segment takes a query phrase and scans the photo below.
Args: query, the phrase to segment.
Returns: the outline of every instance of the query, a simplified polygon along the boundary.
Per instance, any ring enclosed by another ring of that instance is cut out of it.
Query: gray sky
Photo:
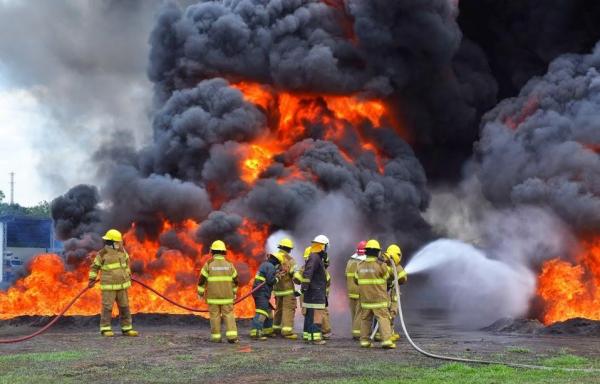
[[[151,107],[152,87],[146,76],[146,66],[149,47],[148,37],[154,22],[154,15],[162,0],[48,0],[44,1],[0,0],[0,189],[8,195],[10,171],[16,172],[15,200],[21,204],[30,205],[42,200],[50,200],[77,183],[94,181],[96,171],[88,158],[102,142],[120,130],[133,132],[138,146],[150,136],[149,112]]]

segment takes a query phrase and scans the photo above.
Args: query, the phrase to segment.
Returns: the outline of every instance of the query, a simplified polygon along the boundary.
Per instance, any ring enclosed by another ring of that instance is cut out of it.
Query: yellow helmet
[[[220,240],[217,240],[213,242],[210,249],[212,251],[217,251],[226,252],[226,246],[224,242]]]
[[[285,238],[281,240],[278,245],[278,248],[287,248],[292,249],[294,248],[294,244],[292,240],[288,238]]]
[[[311,253],[311,250],[312,246],[311,248],[310,246],[306,248],[304,252],[304,256],[303,254],[304,259],[308,259]]]
[[[281,252],[277,252],[272,254],[272,256],[276,258],[279,262],[281,265],[284,261],[284,254]]]
[[[397,244],[392,244],[387,248],[386,253],[387,257],[392,259],[396,265],[399,265],[401,261],[402,257],[402,252],[400,248]]]
[[[121,232],[115,229],[109,229],[106,233],[102,238],[102,239],[117,242],[122,242],[122,236]]]
[[[365,249],[374,249],[380,251],[381,249],[380,243],[376,240],[374,239],[370,239],[372,240],[368,240],[365,246]]]

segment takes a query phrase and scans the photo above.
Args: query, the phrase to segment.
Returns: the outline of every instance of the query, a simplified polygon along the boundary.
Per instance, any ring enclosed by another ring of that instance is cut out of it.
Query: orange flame
[[[313,137],[312,133],[307,131],[309,127],[322,127],[322,133],[318,137],[338,143],[357,140],[355,151],[368,151],[374,153],[382,173],[385,161],[375,142],[369,140],[364,130],[365,122],[375,128],[385,125],[392,127],[402,136],[406,138],[407,134],[399,125],[396,118],[388,109],[383,101],[363,99],[354,95],[322,95],[277,91],[270,87],[256,83],[240,82],[231,85],[243,93],[245,100],[263,109],[268,118],[269,134],[259,138],[249,145],[240,161],[241,179],[252,185],[271,164],[274,155],[282,152],[294,144],[308,137]],[[342,155],[351,163],[357,153],[350,152],[347,146],[340,146]],[[300,172],[292,170],[295,179],[306,178]]]
[[[198,299],[196,285],[201,267],[210,257],[202,253],[202,247],[194,239],[194,233],[199,226],[194,222],[189,220],[176,226],[165,221],[162,232],[174,231],[180,242],[186,246],[187,254],[175,249],[161,250],[160,243],[152,240],[139,240],[135,235],[135,225],[125,235],[125,244],[131,259],[131,265],[136,277],[178,302],[187,306],[206,309],[206,304]],[[5,292],[0,292],[0,320],[23,315],[56,315],[87,283],[89,267],[94,254],[88,255],[88,260],[69,270],[60,256],[53,254],[43,254],[35,257],[29,266],[30,274],[19,280]],[[242,284],[237,295],[243,295],[251,290],[250,282],[259,264],[260,256],[268,234],[268,228],[245,220],[238,232],[247,238],[248,254],[230,252],[227,257],[238,267]],[[133,313],[160,313],[183,314],[191,313],[171,305],[135,283],[130,290],[130,305]],[[67,314],[72,315],[93,315],[99,313],[100,305],[100,290],[95,288],[80,299]],[[235,306],[235,315],[242,318],[251,318],[254,313],[254,304],[251,297]],[[144,272],[136,275],[136,269]]]
[[[541,273],[538,278],[538,287],[537,292],[545,304],[542,319],[545,325],[577,317],[581,317],[600,321],[600,271],[600,236],[590,241],[582,242],[583,248],[576,258],[576,264],[558,259],[554,259],[544,263]]]

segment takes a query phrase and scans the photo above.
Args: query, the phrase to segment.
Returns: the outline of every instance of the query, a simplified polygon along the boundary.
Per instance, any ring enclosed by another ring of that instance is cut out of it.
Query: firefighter
[[[225,243],[220,240],[215,240],[210,247],[210,252],[212,257],[202,268],[198,284],[198,294],[201,298],[204,297],[207,302],[210,316],[211,334],[210,341],[220,343],[222,338],[221,331],[221,322],[224,321],[226,332],[225,334],[228,342],[234,344],[239,342],[235,316],[233,310],[234,299],[238,288],[238,274],[236,269],[233,264],[225,259],[227,249]]]
[[[295,284],[301,285],[305,281],[303,277],[304,269],[304,265],[297,269],[293,276],[293,280]],[[306,309],[303,304],[303,297],[302,292],[296,292],[297,296],[299,296],[300,305],[302,309],[301,310],[302,316],[306,316]],[[304,249],[303,258],[305,264],[307,260],[311,253],[311,248],[310,246]],[[303,336],[303,340],[306,342],[310,341],[309,338],[309,333],[304,329]],[[305,282],[309,282],[308,280]]]
[[[374,317],[378,322],[382,340],[382,347],[388,349],[397,348],[392,339],[392,333],[390,320],[389,303],[389,297],[387,289],[391,274],[389,266],[379,258],[381,252],[381,248],[378,240],[368,240],[365,246],[366,259],[358,264],[354,279],[359,288],[359,299],[361,307],[361,332],[360,343],[361,347],[367,348],[372,346],[369,336],[373,319]]]
[[[323,312],[326,307],[326,284],[327,286],[325,262],[327,258],[327,250],[329,243],[329,239],[323,235],[318,235],[312,242],[308,259],[307,258],[302,276],[301,290],[303,294],[303,306],[306,310],[304,322],[304,331],[310,341],[314,344],[326,344],[322,337],[322,328]]]
[[[360,306],[358,285],[354,281],[354,277],[356,270],[358,264],[365,259],[365,249],[366,241],[361,241],[357,246],[356,252],[352,255],[347,263],[345,271],[348,295],[350,306],[350,310],[352,326],[352,335],[353,339],[358,340],[360,339],[360,325],[361,321],[360,314]]]
[[[255,315],[252,321],[252,327],[249,335],[254,339],[261,340],[266,340],[268,336],[273,335],[273,317],[270,305],[270,301],[273,289],[279,279],[278,273],[281,262],[284,260],[282,254],[277,253],[268,255],[267,260],[260,265],[253,284],[253,290],[257,288],[260,283],[266,283],[253,293],[255,305]]]
[[[398,275],[398,283],[401,285],[407,282],[407,273],[400,264],[402,257],[402,253],[400,247],[396,244],[391,244],[387,249],[385,253],[385,258],[388,263],[393,263],[396,267]],[[392,340],[397,341],[401,336],[397,333],[396,333],[393,327],[396,318],[398,314],[398,307],[395,287],[393,284],[389,287],[390,301],[390,313],[392,328]]]
[[[108,337],[114,336],[111,326],[111,318],[113,306],[116,300],[119,311],[122,334],[126,336],[138,336],[138,332],[133,329],[131,312],[129,307],[128,294],[128,289],[131,285],[131,272],[129,264],[129,257],[123,246],[122,234],[117,229],[109,229],[102,238],[104,241],[104,248],[97,253],[91,266],[89,274],[89,287],[95,284],[99,271],[101,271],[100,280],[100,286],[102,293],[102,307],[100,323],[100,329],[101,335]]]
[[[274,317],[273,326],[274,332],[279,333],[284,337],[291,340],[297,340],[297,335],[293,332],[294,326],[294,319],[296,307],[296,292],[293,277],[296,272],[297,266],[295,261],[290,253],[294,247],[293,240],[285,238],[280,241],[278,245],[278,250],[277,254],[281,256],[281,276],[277,284],[275,284],[273,293],[276,299],[276,309]]]

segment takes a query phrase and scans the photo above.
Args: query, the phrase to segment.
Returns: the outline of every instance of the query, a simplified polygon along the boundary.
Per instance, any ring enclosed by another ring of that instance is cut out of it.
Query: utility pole
[[[13,205],[14,205],[14,177],[15,173],[14,172],[10,172],[10,204]]]

